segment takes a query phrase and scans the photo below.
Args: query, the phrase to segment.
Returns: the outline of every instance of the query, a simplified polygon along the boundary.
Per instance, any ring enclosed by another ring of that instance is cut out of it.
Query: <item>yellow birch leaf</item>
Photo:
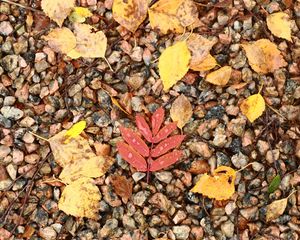
[[[265,109],[265,102],[263,97],[259,93],[257,94],[251,95],[251,96],[244,100],[243,101],[240,106],[241,112],[248,118],[251,123],[255,121],[256,119],[262,115]]]
[[[191,56],[191,55],[188,49],[186,41],[176,42],[173,46],[168,47],[161,55],[159,58],[158,69],[159,67],[159,73],[164,87],[164,91],[167,91],[182,78],[184,77],[184,76],[188,71],[189,67],[188,67]]]
[[[67,56],[73,59],[76,59],[81,57],[81,55],[75,48],[73,49],[67,53]]]
[[[267,25],[270,31],[277,37],[285,39],[289,41],[292,41],[291,36],[291,23],[289,19],[289,15],[283,12],[276,12],[278,13],[274,13],[267,16]]]
[[[258,73],[266,74],[271,72],[271,73],[278,69],[287,65],[287,63],[283,58],[280,51],[278,49],[276,45],[267,39],[261,39],[252,43],[241,44],[244,49],[250,65],[252,69]]]
[[[126,0],[128,1],[120,0],[114,0],[112,10],[113,14],[113,18],[121,25],[127,29],[132,32],[135,32],[139,26],[145,19],[147,15],[149,0]]]
[[[230,79],[232,71],[232,68],[229,66],[225,66],[215,71],[210,73],[206,76],[205,81],[206,81],[212,84],[220,86],[225,86],[228,82]]]
[[[286,208],[287,204],[288,198],[282,198],[284,199],[277,200],[268,205],[266,211],[266,221],[268,222],[274,220],[283,214]]]
[[[78,122],[75,124],[68,130],[67,131],[65,135],[68,138],[73,138],[81,134],[86,127],[86,121],[83,120],[83,121]]]
[[[194,70],[195,71],[207,71],[212,69],[219,64],[217,62],[215,59],[212,55],[208,54],[204,59],[203,61],[198,64],[192,65],[190,65],[190,69]]]
[[[65,27],[61,28],[56,28],[52,30],[51,31],[47,36],[44,36],[44,39],[48,41],[48,45],[56,52],[60,52],[66,54],[76,47],[76,40],[75,36],[72,31]]]
[[[71,54],[66,54],[71,58],[75,56],[77,58],[78,55],[85,58],[104,58],[107,46],[107,39],[105,35],[102,31],[96,31],[96,29],[91,26],[87,24],[74,23],[74,31],[76,38],[76,45],[75,49],[71,51]]]
[[[185,124],[189,121],[192,116],[193,112],[192,106],[190,102],[187,97],[182,94],[176,98],[171,107],[170,111],[170,115],[172,120],[177,123],[178,128],[182,129]]]
[[[202,175],[198,182],[196,184],[190,191],[200,193],[210,198],[213,198],[217,200],[224,200],[228,199],[234,194],[235,190],[234,184],[236,176],[236,171],[233,169],[229,167],[225,166],[221,166],[214,170],[212,176],[210,176],[206,174]]]
[[[41,7],[42,9],[49,18],[54,21],[61,27],[64,21],[71,12],[72,10],[75,6],[75,0],[42,0],[41,3]]]
[[[73,11],[69,16],[69,20],[74,23],[81,23],[85,22],[85,21],[87,17],[91,17],[93,15],[88,8],[80,7],[75,7]]]
[[[97,219],[99,207],[100,207],[99,202],[101,198],[100,192],[97,186],[93,183],[91,178],[80,178],[65,187],[63,191],[60,200],[59,198],[58,208],[66,213],[76,217],[85,217],[93,219]]]

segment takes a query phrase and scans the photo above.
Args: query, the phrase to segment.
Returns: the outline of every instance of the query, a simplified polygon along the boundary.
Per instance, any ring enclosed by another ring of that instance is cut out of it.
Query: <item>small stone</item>
[[[132,97],[131,101],[132,109],[136,112],[141,112],[143,110],[143,106],[144,106],[141,98],[139,97]]]
[[[3,102],[3,106],[10,106],[14,105],[14,104],[16,100],[16,98],[12,96],[9,96],[5,97]]]
[[[188,239],[190,231],[191,231],[190,227],[185,225],[181,225],[183,226],[173,226],[172,230],[175,235],[177,240],[184,240]]]
[[[4,159],[11,151],[10,147],[4,145],[0,145],[0,159]]]
[[[232,156],[231,160],[233,164],[236,168],[241,168],[247,165],[249,161],[249,158],[245,155],[240,152],[239,153],[234,155],[235,156]]]
[[[17,149],[13,149],[12,158],[14,164],[19,165],[23,162],[24,158],[24,154],[21,150]]]
[[[141,172],[135,172],[132,176],[133,179],[136,183],[142,179],[146,176],[146,174]]]
[[[149,203],[150,203],[154,205],[161,210],[167,212],[171,215],[173,215],[175,211],[175,209],[171,202],[166,196],[161,193],[156,193],[150,198]]]
[[[132,76],[130,76],[128,82],[129,86],[135,90],[139,89],[143,84],[144,82],[144,78],[142,73],[137,73]]]
[[[279,149],[275,149],[273,150],[268,150],[266,154],[266,160],[269,161],[267,162],[271,164],[273,163],[279,159],[280,153]]]
[[[204,233],[203,229],[202,227],[194,226],[193,226],[191,230],[191,234],[193,237],[193,239],[203,239]]]
[[[12,235],[12,233],[11,233],[7,230],[3,228],[0,228],[0,233],[1,239],[5,240],[3,239],[9,239]]]
[[[9,179],[1,180],[0,181],[0,191],[6,190],[6,188],[7,188],[12,184],[12,180],[8,178]]]
[[[134,47],[132,50],[132,54],[131,52],[130,56],[133,61],[140,62],[142,61],[143,52],[143,48],[139,47]]]
[[[118,220],[114,218],[112,219],[107,220],[105,224],[100,231],[100,234],[102,238],[106,238],[113,234],[113,233],[118,226]]]
[[[43,60],[36,62],[34,66],[35,70],[39,73],[43,72],[44,71],[51,66],[49,64],[44,58]]]
[[[55,240],[57,236],[57,235],[56,231],[51,227],[44,227],[46,228],[41,228],[39,231],[39,236],[46,240]]]
[[[225,211],[228,216],[230,216],[232,213],[236,208],[237,207],[235,202],[228,202],[230,203],[226,204],[225,209]]]
[[[150,195],[150,192],[148,191],[140,191],[136,193],[133,197],[133,201],[134,205],[140,206],[140,207],[144,205],[145,202]]]
[[[35,121],[34,119],[28,116],[24,117],[20,122],[21,123],[19,123],[21,127],[30,127],[34,125]]]
[[[33,143],[35,138],[34,137],[31,133],[27,132],[26,132],[22,138],[22,140],[26,143]]]
[[[187,215],[183,210],[179,210],[175,215],[173,219],[173,221],[176,225],[177,224],[181,222],[185,219],[186,219]]]
[[[12,126],[11,119],[10,121],[7,117],[6,119],[1,113],[0,116],[0,126],[4,126],[3,127],[8,129]]]
[[[12,164],[9,164],[6,168],[6,170],[8,174],[12,180],[15,180],[17,175],[17,171],[16,167]]]
[[[205,158],[210,158],[212,156],[212,152],[209,148],[207,143],[203,142],[194,142],[196,143],[191,143],[189,146],[189,148],[192,152]]]
[[[233,237],[234,233],[234,224],[229,220],[227,221],[221,225],[221,228],[222,232],[226,237],[231,238]]]
[[[172,178],[172,173],[170,172],[165,171],[161,171],[159,172],[155,172],[154,174],[157,179],[162,182],[167,183],[167,184],[171,182]]]
[[[136,225],[134,219],[131,217],[127,215],[124,215],[122,219],[123,226],[127,229],[132,229],[130,230],[136,229]]]
[[[2,65],[5,70],[9,72],[11,72],[17,68],[18,66],[19,59],[18,55],[6,55],[8,56],[3,57],[2,62],[1,60],[2,64]]]
[[[30,164],[35,164],[39,161],[40,157],[38,154],[28,154],[30,155],[26,155],[25,158],[25,162],[26,162]]]
[[[255,220],[255,219],[258,214],[258,207],[256,206],[248,208],[244,209],[242,209],[241,208],[240,213],[245,219],[250,220]]]
[[[112,189],[107,186],[102,186],[101,189],[102,194],[103,192],[103,197],[106,203],[107,203],[112,207],[117,207],[122,205],[122,202],[118,197],[112,190]]]
[[[1,22],[0,23],[0,34],[6,36],[10,35],[13,31],[13,28],[10,22],[8,21],[3,21]]]
[[[201,174],[209,172],[210,168],[209,163],[208,165],[207,161],[203,160],[196,160],[191,163],[191,166],[188,171],[193,174]]]
[[[261,140],[258,140],[257,145],[258,150],[261,155],[264,156],[269,149],[269,144],[265,141]]]
[[[23,111],[15,107],[7,106],[5,106],[1,108],[1,112],[5,118],[13,120],[17,120],[23,117],[24,113]]]

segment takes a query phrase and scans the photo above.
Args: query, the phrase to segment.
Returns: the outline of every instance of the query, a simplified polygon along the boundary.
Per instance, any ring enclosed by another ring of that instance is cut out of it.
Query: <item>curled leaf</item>
[[[265,102],[263,97],[259,93],[257,94],[252,95],[246,99],[241,103],[240,108],[243,114],[248,118],[250,122],[254,122],[256,119],[262,115],[265,109]]]
[[[267,17],[267,25],[270,31],[277,37],[279,37],[285,39],[289,41],[292,41],[291,36],[291,23],[289,19],[289,15],[287,13],[281,12],[275,12],[277,13],[269,14]]]
[[[225,66],[221,68],[208,74],[204,80],[212,84],[220,86],[225,86],[228,82],[230,79],[232,71],[232,68],[229,66]]]
[[[170,111],[170,115],[173,121],[177,123],[178,128],[182,129],[187,122],[189,121],[192,116],[193,112],[192,106],[190,102],[187,97],[186,97],[182,94],[176,98],[171,107]]]

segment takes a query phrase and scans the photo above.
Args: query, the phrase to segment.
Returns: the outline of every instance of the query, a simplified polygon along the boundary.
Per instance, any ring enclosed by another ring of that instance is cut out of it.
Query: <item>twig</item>
[[[19,3],[14,2],[9,0],[0,0],[0,1],[5,2],[12,5],[15,5],[22,8],[33,11],[41,13],[45,14],[44,13],[44,12],[37,9],[32,8],[21,4]]]
[[[49,140],[32,132],[31,131],[27,131],[34,136],[35,136],[47,142],[49,142]]]

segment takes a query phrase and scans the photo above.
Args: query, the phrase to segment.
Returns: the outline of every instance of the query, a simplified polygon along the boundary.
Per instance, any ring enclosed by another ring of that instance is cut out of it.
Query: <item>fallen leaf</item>
[[[269,194],[274,192],[279,186],[281,182],[281,178],[280,175],[276,175],[271,182],[268,187],[268,192]]]
[[[161,107],[157,109],[153,114],[151,118],[151,122],[152,130],[153,135],[157,135],[164,120],[165,112],[163,108],[164,107]]]
[[[100,191],[96,185],[92,181],[92,179],[88,178],[80,178],[65,187],[59,200],[58,208],[66,213],[76,217],[85,217],[94,219],[98,218],[99,203],[101,199]]]
[[[194,23],[195,23],[198,18],[198,12],[197,5],[191,0],[184,0],[177,10],[176,15],[179,20],[180,24],[184,27],[186,27],[190,26]]]
[[[167,124],[153,137],[153,143],[157,143],[168,137],[172,132],[173,131],[177,128],[177,124],[174,122]]]
[[[120,104],[117,99],[110,95],[111,100],[113,104],[114,105],[118,108],[123,112],[128,115],[130,115]]]
[[[174,135],[164,140],[158,144],[155,148],[151,150],[151,157],[158,157],[164,154],[170,150],[179,146],[182,142],[185,137],[185,135]]]
[[[75,6],[75,0],[62,0],[64,1],[58,0],[42,0],[41,3],[41,7],[42,9],[49,18],[54,21],[61,27],[64,21],[71,12],[72,10]]]
[[[113,175],[111,178],[111,183],[117,195],[121,197],[123,202],[126,204],[132,195],[133,184],[130,180],[123,176],[117,175]]]
[[[187,43],[184,41],[183,41],[175,43],[173,46],[168,47],[161,55],[159,58],[158,69],[159,67],[159,73],[164,87],[164,91],[167,91],[182,78],[184,77],[184,76],[188,71],[189,67],[188,67],[191,56],[187,46]]]
[[[248,118],[251,123],[255,121],[256,119],[262,115],[265,109],[265,102],[263,97],[259,93],[257,94],[251,95],[251,96],[244,100],[243,101],[240,106],[241,112]]]
[[[75,23],[74,26],[74,31],[76,39],[76,47],[66,55],[70,56],[68,57],[75,58],[81,57],[88,58],[105,58],[105,54],[107,46],[107,39],[105,35],[102,31],[96,31],[96,29],[91,26],[87,24],[83,24]]]
[[[291,36],[291,23],[289,19],[289,15],[283,12],[275,12],[277,13],[269,14],[267,17],[267,25],[270,31],[277,37],[285,39],[289,41],[292,41]]]
[[[136,119],[136,124],[140,132],[143,136],[148,142],[152,142],[152,133],[148,124],[143,116],[139,115],[137,115],[135,119]]]
[[[173,150],[172,152],[166,154],[151,162],[150,169],[150,171],[157,171],[170,166],[176,162],[180,159],[182,155],[182,151],[177,150]]]
[[[113,14],[113,18],[121,25],[127,29],[132,32],[135,32],[139,26],[145,19],[147,15],[149,0],[126,0],[128,1],[120,0],[114,0],[112,10]]]
[[[225,66],[221,68],[208,74],[204,80],[212,84],[220,86],[225,86],[228,82],[230,79],[232,71],[232,68],[229,66]]]
[[[76,47],[76,40],[75,36],[72,31],[65,27],[61,28],[56,28],[52,30],[51,31],[48,35],[43,38],[48,41],[48,45],[56,52],[60,52],[66,54]]]
[[[191,66],[190,64],[190,69],[194,70],[195,71],[207,71],[212,69],[218,65],[217,61],[215,59],[212,55],[208,54],[204,59],[203,61],[196,65]]]
[[[179,96],[178,96],[172,104],[170,111],[170,115],[172,120],[177,123],[177,127],[181,129],[182,129],[185,124],[189,121],[192,116],[193,112],[192,106],[190,102],[187,97],[186,97],[182,94]]]
[[[23,235],[22,233],[22,238],[25,239],[30,239],[34,233],[35,231],[35,230],[32,226],[28,225],[26,225],[25,228]],[[2,236],[0,233],[0,238],[1,240],[1,236]]]
[[[279,50],[278,50],[276,45],[270,41],[266,39],[261,39],[252,43],[246,43],[241,45],[244,49],[250,65],[253,69],[255,71],[258,73],[267,74],[267,73],[271,73],[278,69],[287,65],[287,63],[283,58]]]
[[[273,202],[267,206],[266,215],[266,221],[268,222],[274,220],[283,214],[286,208],[287,204],[287,202],[288,198],[283,198],[285,199],[277,200]]]
[[[72,10],[74,11],[68,16],[70,17],[68,17],[71,22],[76,23],[81,23],[85,22],[85,21],[87,17],[91,17],[93,15],[88,8],[80,7],[76,7]]]
[[[86,127],[86,121],[82,120],[84,121],[80,121],[75,124],[65,133],[65,137],[68,139],[76,137],[80,135]]]
[[[235,190],[234,184],[236,176],[236,174],[235,170],[229,167],[225,166],[221,166],[214,170],[214,171],[211,177],[206,174],[202,175],[198,182],[196,184],[190,191],[200,193],[210,198],[213,198],[217,200],[226,200],[228,199],[234,194]]]

